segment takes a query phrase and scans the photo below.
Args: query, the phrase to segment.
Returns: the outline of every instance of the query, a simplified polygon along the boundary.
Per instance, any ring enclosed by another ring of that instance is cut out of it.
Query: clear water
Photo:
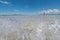
[[[0,16],[0,40],[60,40],[60,15],[38,15],[40,16],[36,15],[37,16],[33,15],[35,16]]]

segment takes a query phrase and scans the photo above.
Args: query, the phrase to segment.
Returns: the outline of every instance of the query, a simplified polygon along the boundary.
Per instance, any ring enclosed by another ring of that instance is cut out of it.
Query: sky
[[[0,14],[26,14],[27,15],[28,14],[29,15],[41,13],[45,12],[50,13],[48,12],[52,13],[50,12],[56,12],[54,11],[59,12],[60,12],[60,0],[0,0]]]

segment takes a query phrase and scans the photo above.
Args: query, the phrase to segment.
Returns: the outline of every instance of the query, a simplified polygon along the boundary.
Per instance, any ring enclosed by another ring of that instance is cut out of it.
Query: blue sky
[[[50,9],[60,9],[60,0],[0,0],[0,14],[16,14],[14,13],[21,14],[30,14],[28,15],[32,14],[36,14],[38,11]]]

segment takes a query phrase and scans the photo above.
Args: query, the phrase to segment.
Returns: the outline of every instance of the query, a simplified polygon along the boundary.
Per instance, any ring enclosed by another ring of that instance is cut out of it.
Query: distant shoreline
[[[39,14],[35,15],[26,15],[16,14],[12,14],[6,15],[8,14],[4,14],[0,15],[1,16],[36,16],[47,15],[60,15],[60,14],[43,14],[37,15]]]

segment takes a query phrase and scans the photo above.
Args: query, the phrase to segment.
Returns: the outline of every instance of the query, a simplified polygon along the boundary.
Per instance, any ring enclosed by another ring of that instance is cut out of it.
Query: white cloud
[[[7,5],[12,4],[10,2],[6,1],[0,0],[0,3]]]
[[[38,14],[45,14],[43,13],[48,14],[59,14],[60,13],[60,9],[49,9],[47,10],[39,11]]]

